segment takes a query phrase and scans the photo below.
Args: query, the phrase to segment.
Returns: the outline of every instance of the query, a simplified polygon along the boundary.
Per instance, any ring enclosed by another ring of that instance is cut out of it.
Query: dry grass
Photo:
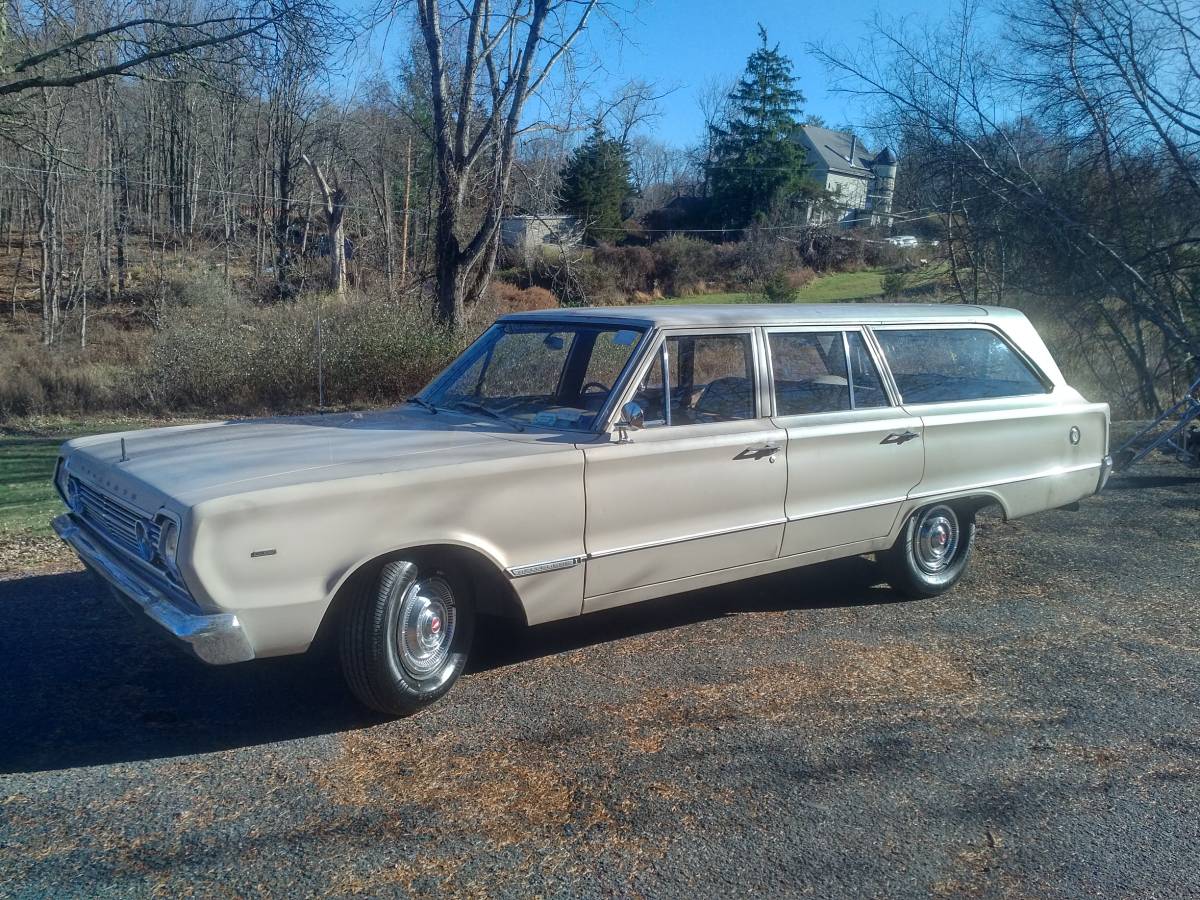
[[[661,857],[666,847],[647,844],[632,826],[646,810],[666,803],[679,810],[691,803],[731,804],[736,801],[733,786],[650,779],[638,796],[621,795],[613,788],[628,761],[669,750],[685,731],[804,723],[841,730],[867,718],[959,717],[971,713],[979,700],[979,685],[963,660],[903,641],[876,645],[834,641],[826,660],[750,669],[742,677],[668,691],[649,689],[629,702],[596,704],[586,715],[597,727],[547,741],[504,737],[489,723],[433,733],[419,727],[402,733],[388,726],[347,734],[335,760],[312,773],[323,792],[343,805],[395,810],[398,822],[429,821],[428,834],[405,832],[408,840],[432,839],[448,831],[472,836],[490,852],[509,848],[541,872],[561,873],[568,864],[567,846],[587,845],[586,857],[619,859],[635,868]],[[449,859],[432,864],[411,858],[374,874],[359,886],[365,893],[382,878],[411,890],[416,882],[461,890],[461,861]],[[357,875],[341,886],[353,894]],[[641,636],[622,643],[642,643]]]

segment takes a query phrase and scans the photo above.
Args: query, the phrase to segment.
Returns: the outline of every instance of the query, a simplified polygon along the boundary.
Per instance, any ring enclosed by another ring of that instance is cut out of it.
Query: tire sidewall
[[[385,693],[391,693],[403,705],[424,705],[437,699],[447,692],[465,668],[474,636],[475,617],[467,585],[452,573],[436,566],[410,561],[388,564],[405,566],[388,584],[388,566],[381,572],[378,601],[381,606],[381,628],[374,638],[383,642],[381,661],[389,683],[385,686]],[[444,579],[450,586],[454,599],[456,621],[454,637],[445,662],[436,672],[424,679],[417,678],[404,667],[396,642],[398,621],[406,593],[416,580],[436,575]]]
[[[946,503],[936,503],[921,508],[911,515],[903,533],[902,557],[904,573],[912,588],[920,593],[932,595],[948,590],[960,579],[965,572],[974,547],[976,526],[974,515]],[[927,572],[917,561],[914,540],[918,525],[929,511],[938,507],[946,507],[953,512],[958,522],[959,534],[959,545],[952,563],[938,573]]]

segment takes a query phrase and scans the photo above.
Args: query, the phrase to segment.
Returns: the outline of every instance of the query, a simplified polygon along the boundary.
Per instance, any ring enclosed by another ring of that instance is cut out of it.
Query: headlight
[[[54,482],[55,486],[64,502],[70,506],[68,489],[69,485],[69,459],[66,457],[59,457],[56,467]]]
[[[161,523],[158,552],[161,559],[172,571],[177,571],[176,561],[177,557],[179,534],[179,528],[172,519],[160,519]]]

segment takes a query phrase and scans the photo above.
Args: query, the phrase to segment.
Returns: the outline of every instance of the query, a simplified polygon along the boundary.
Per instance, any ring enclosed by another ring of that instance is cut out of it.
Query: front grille
[[[139,520],[146,530],[150,547],[157,547],[160,529],[158,524],[138,511],[72,476],[70,480],[77,500],[74,511],[108,540],[136,557],[141,558],[137,536],[137,527]]]

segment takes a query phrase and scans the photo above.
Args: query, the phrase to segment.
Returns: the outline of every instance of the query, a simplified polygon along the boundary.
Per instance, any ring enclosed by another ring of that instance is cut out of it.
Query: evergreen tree
[[[761,45],[748,59],[745,73],[729,96],[731,109],[728,121],[722,126],[713,128],[716,153],[709,172],[712,208],[716,222],[722,226],[742,227],[767,214],[777,202],[803,193],[807,170],[804,151],[794,138],[805,97],[795,86],[791,61],[775,47],[769,47],[766,29],[759,25]]]
[[[597,121],[590,136],[573,154],[561,173],[562,181],[561,195],[563,211],[574,214],[583,222],[585,238],[591,242],[601,240],[613,242],[623,236],[623,208],[633,191],[627,147],[620,141],[607,136],[601,123]]]

